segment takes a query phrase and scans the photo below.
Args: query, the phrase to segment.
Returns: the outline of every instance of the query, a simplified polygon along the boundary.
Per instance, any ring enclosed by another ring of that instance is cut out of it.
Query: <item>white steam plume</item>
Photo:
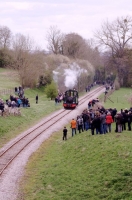
[[[71,89],[75,87],[77,85],[78,81],[79,78],[82,73],[88,73],[88,71],[86,69],[80,68],[80,66],[76,63],[75,62],[71,64],[61,64],[57,69],[53,71],[53,78],[56,83],[60,84],[62,85],[57,85],[60,86],[64,85],[67,89]],[[60,82],[61,79],[61,83]],[[63,83],[62,81],[63,79]]]
[[[76,63],[72,63],[74,64],[70,64],[68,69],[64,69],[64,73],[65,77],[64,83],[67,88],[72,88],[77,84],[79,76],[83,73],[85,73],[83,72],[87,73],[87,70],[81,69],[79,65]]]

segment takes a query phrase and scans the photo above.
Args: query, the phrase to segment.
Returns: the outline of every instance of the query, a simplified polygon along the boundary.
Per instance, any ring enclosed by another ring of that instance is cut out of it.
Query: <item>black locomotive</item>
[[[72,109],[76,108],[76,107],[78,104],[78,93],[75,89],[71,90],[73,89],[70,89],[66,91],[64,95],[63,102],[63,107],[66,109],[70,109],[68,108]]]

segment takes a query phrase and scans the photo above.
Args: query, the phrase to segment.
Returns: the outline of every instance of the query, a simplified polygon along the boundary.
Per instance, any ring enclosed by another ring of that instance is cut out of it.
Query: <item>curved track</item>
[[[7,149],[0,152],[0,174],[1,176],[4,171],[17,156],[19,154],[23,151],[25,147],[26,147],[34,140],[42,134],[49,128],[50,128],[62,118],[71,112],[73,111],[71,110],[65,110],[61,109],[59,113],[54,115],[44,122],[35,128],[36,129],[31,130],[26,134],[16,141],[9,147]],[[93,91],[92,91],[86,95],[85,96],[85,97],[80,98],[78,106],[84,103],[88,98],[92,98],[93,94],[94,95],[102,89],[105,87],[101,86],[99,87]]]

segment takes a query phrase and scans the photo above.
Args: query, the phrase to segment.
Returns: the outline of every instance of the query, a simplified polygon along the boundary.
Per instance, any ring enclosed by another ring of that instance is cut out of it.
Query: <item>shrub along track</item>
[[[5,170],[11,163],[29,144],[42,134],[44,134],[45,131],[50,128],[55,124],[61,119],[73,111],[74,110],[59,110],[61,111],[57,114],[53,115],[54,116],[49,118],[51,119],[46,119],[43,123],[39,125],[35,128],[34,129],[29,131],[23,136],[17,140],[6,149],[0,151],[0,176],[2,175]],[[91,98],[96,94],[102,89],[105,87],[103,86],[101,86],[99,87],[93,91],[92,91],[83,97],[79,99],[79,104],[78,106],[82,104],[89,98]]]

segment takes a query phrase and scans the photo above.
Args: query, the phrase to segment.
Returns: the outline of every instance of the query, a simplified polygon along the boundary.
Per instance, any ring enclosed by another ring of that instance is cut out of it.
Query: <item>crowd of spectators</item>
[[[28,98],[24,97],[26,96],[22,97],[10,95],[10,98],[6,100],[6,105],[7,103],[8,107],[13,107],[11,108],[16,107],[30,107],[30,104]]]
[[[58,94],[55,98],[55,104],[61,103],[63,99],[64,95],[63,93],[58,92]]]
[[[25,97],[24,96],[24,90],[20,85],[19,87],[15,87],[15,95],[19,96],[21,98]]]
[[[74,128],[72,131],[72,136],[77,133],[77,130],[80,133],[84,131],[84,130],[87,131],[90,129],[92,135],[97,134],[105,134],[111,132],[113,127],[112,124],[115,123],[115,132],[119,132],[120,133],[125,130],[131,131],[132,117],[132,107],[128,109],[126,107],[124,110],[122,109],[119,111],[118,112],[116,108],[112,108],[106,109],[102,106],[95,109],[94,107],[98,99],[91,100],[93,101],[88,102],[88,108],[83,111],[81,115],[77,116],[77,118],[76,119],[72,119],[71,124],[71,128],[73,128],[72,125],[73,122],[74,124]],[[75,121],[76,123],[76,131],[75,128]]]
[[[89,92],[94,85],[95,84],[91,84],[87,86],[86,85],[85,90],[87,92]]]
[[[18,107],[30,107],[30,104],[29,99],[24,96],[24,90],[20,85],[19,87],[15,87],[15,95],[10,95],[9,99],[6,100],[6,105],[7,103],[8,107],[13,107],[11,108]]]
[[[0,99],[0,110],[2,114],[1,113],[2,117],[5,109],[5,105],[6,105],[10,108],[13,108],[18,107],[16,108],[23,107],[30,107],[30,104],[29,99],[24,96],[24,90],[21,86],[17,87],[19,88],[15,87],[14,95],[10,95],[9,98],[10,99],[7,99],[4,103],[4,100],[2,99]]]

